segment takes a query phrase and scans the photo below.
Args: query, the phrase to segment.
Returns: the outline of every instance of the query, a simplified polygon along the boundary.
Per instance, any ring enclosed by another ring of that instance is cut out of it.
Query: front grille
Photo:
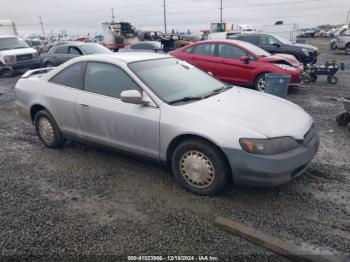
[[[18,63],[24,62],[31,61],[33,58],[32,54],[26,54],[22,55],[17,55],[16,58]]]

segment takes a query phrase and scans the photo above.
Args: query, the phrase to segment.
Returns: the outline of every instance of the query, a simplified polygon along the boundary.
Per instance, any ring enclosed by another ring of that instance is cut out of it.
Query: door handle
[[[80,103],[80,105],[84,107],[88,107],[88,105],[84,103]]]

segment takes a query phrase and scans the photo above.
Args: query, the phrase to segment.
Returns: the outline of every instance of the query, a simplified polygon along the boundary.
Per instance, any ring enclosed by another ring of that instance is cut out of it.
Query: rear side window
[[[151,46],[151,45],[143,43],[139,44],[135,44],[130,47],[132,49],[150,49],[150,50],[154,48]]]
[[[230,58],[234,58],[238,59],[243,56],[247,55],[247,52],[244,50],[238,47],[233,45],[223,44],[219,44],[218,47],[218,53],[220,57]]]
[[[69,48],[69,54],[74,55],[82,55],[82,52],[76,47],[72,46],[70,47]]]
[[[79,62],[74,64],[67,67],[50,79],[50,82],[60,85],[80,89],[82,88],[82,77],[83,63]]]
[[[117,98],[119,98],[122,91],[129,90],[137,90],[141,92],[141,88],[132,80],[126,72],[114,65],[105,63],[93,62],[89,62],[86,69],[84,89],[90,92],[107,96]]]
[[[279,41],[273,37],[272,36],[264,35],[260,35],[259,38],[259,43],[263,45],[272,45],[276,43],[279,43]]]
[[[68,54],[68,46],[60,46],[59,48],[58,46],[54,52],[56,54]]]
[[[206,55],[210,56],[214,56],[215,54],[215,44],[202,44],[195,46],[193,50],[192,51],[193,54]]]

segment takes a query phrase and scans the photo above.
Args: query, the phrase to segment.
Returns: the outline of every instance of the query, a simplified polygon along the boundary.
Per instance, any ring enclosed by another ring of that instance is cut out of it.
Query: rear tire
[[[184,141],[177,146],[173,153],[171,161],[172,172],[180,186],[187,190],[200,195],[214,195],[222,191],[227,185],[230,172],[224,156],[216,147],[201,139],[190,139]]]
[[[339,126],[347,126],[350,122],[350,113],[346,112],[343,112],[338,115],[337,114],[336,121]]]
[[[46,62],[44,65],[44,67],[48,68],[49,67],[54,67],[54,64],[51,62]]]
[[[337,77],[333,76],[329,76],[328,75],[327,80],[330,84],[334,84],[333,85],[337,83],[338,79]]]
[[[65,141],[63,135],[51,114],[46,110],[39,110],[41,111],[37,112],[34,118],[34,123],[37,135],[44,145],[49,148],[59,148],[63,146]]]

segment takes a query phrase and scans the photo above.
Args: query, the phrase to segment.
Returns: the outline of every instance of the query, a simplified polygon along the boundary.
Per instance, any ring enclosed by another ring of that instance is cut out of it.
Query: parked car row
[[[37,134],[44,145],[50,148],[58,148],[63,146],[66,139],[92,143],[153,159],[163,162],[170,167],[178,183],[185,189],[197,194],[211,195],[219,193],[230,184],[257,186],[276,186],[287,182],[304,173],[317,151],[319,144],[319,138],[314,126],[312,118],[300,107],[284,99],[251,90],[230,85],[221,81],[187,62],[168,55],[151,53],[127,53],[109,53],[76,57],[55,68],[33,70],[24,74],[15,86],[16,100],[16,107],[20,115],[34,125]],[[276,58],[261,51],[251,52],[256,46],[238,41],[223,40],[205,42],[191,45],[177,52],[192,54],[197,50],[213,52],[230,64],[238,53],[238,48],[242,52],[237,60],[242,64],[267,63],[268,60],[283,61],[280,68],[291,65],[282,64],[291,59]],[[264,63],[261,59],[268,59]],[[271,63],[271,66],[280,67]]]

